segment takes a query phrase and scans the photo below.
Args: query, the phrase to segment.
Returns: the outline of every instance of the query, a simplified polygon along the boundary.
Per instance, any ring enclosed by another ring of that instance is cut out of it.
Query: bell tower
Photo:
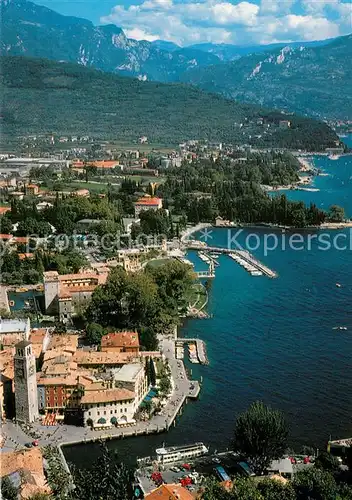
[[[18,343],[15,347],[16,351],[14,359],[14,372],[15,394],[16,420],[28,423],[32,423],[39,418],[37,389],[35,356],[32,352],[32,347],[30,342],[25,340]]]

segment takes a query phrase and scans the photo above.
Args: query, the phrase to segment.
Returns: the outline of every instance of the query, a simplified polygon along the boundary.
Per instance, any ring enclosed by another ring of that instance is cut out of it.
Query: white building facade
[[[83,413],[84,426],[90,425],[95,428],[99,428],[110,427],[114,425],[119,425],[134,424],[135,406],[135,393],[124,389],[109,389],[98,391],[87,391],[81,400],[81,406]]]

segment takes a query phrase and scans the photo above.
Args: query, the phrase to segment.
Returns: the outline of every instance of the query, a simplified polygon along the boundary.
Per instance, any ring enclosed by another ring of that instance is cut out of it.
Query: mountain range
[[[216,64],[220,62],[217,56],[207,52],[178,47],[172,52],[153,43],[146,41],[139,41],[127,38],[122,29],[114,25],[95,26],[90,21],[74,17],[64,16],[49,9],[26,0],[0,0],[2,9],[1,16],[1,26],[0,55],[19,55],[33,57],[39,57],[62,61],[75,62],[84,66],[91,66],[104,71],[113,72],[136,77],[143,80],[173,81],[178,79],[178,75],[195,66]]]
[[[45,58],[60,61],[74,62],[84,66],[138,78],[143,81],[148,80],[189,83],[208,91],[219,93],[229,98],[320,118],[352,119],[352,96],[350,91],[352,67],[348,62],[351,54],[351,36],[317,42],[293,43],[285,45],[275,44],[263,46],[244,47],[222,44],[200,44],[182,48],[171,42],[159,40],[153,42],[133,40],[127,37],[121,28],[114,25],[94,26],[89,20],[61,15],[49,9],[26,0],[0,0],[1,14],[0,54]]]
[[[325,39],[327,40],[298,42],[280,43],[275,43],[263,45],[244,46],[225,44],[202,43],[189,46],[194,49],[210,53],[217,56],[222,62],[234,61],[244,56],[255,53],[259,53],[271,51],[285,47],[310,47],[327,45],[329,43],[333,41],[333,39]],[[155,43],[161,43],[161,41],[154,42]],[[168,48],[168,45],[164,46]]]
[[[259,54],[247,55],[234,62],[224,63],[220,65],[194,69],[180,76],[181,80],[209,91],[216,92],[230,98],[322,118],[329,118],[352,119],[352,94],[351,90],[352,72],[351,56],[352,52],[352,34],[335,39],[326,45],[305,47],[286,47]]]
[[[87,135],[104,138],[136,140],[141,136],[147,136],[151,142],[168,145],[175,145],[187,139],[205,139],[236,144],[251,144],[259,147],[281,147],[297,149],[320,150],[334,145],[339,138],[327,125],[316,120],[263,109],[257,106],[239,103],[214,94],[210,94],[188,85],[141,81],[88,68],[75,64],[16,56],[5,56],[0,59],[2,70],[0,77],[0,90],[2,98],[1,121],[2,138],[43,133],[70,135]],[[290,121],[290,126],[283,128],[279,126],[282,120]]]

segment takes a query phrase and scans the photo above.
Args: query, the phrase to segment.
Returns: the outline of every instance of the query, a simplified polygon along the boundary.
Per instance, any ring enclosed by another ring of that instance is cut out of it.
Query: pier
[[[206,353],[206,349],[205,342],[202,340],[195,338],[178,338],[176,341],[176,345],[177,347],[177,343],[188,344],[194,344],[196,345],[197,353],[198,360],[200,364],[205,364],[203,365],[209,364],[208,359]]]
[[[270,278],[276,278],[278,277],[277,273],[266,266],[258,260],[251,254],[245,250],[239,250],[229,249],[221,247],[203,246],[201,250],[209,252],[214,252],[228,255],[243,266],[250,272],[253,273],[255,272],[254,276],[260,276],[259,272]],[[200,250],[199,245],[195,242],[186,242],[187,249],[194,250]],[[215,275],[214,269],[212,266],[212,271]],[[201,273],[203,274],[207,273],[206,271]]]
[[[204,271],[199,271],[195,272],[196,275],[198,279],[213,278],[215,277],[215,273],[214,270],[206,270]]]

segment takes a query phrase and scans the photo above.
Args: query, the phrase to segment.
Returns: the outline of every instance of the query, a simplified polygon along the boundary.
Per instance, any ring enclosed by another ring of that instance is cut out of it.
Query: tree
[[[234,449],[246,457],[251,463],[257,473],[262,473],[269,465],[272,460],[281,458],[286,448],[288,433],[288,426],[282,413],[267,406],[264,403],[257,401],[250,406],[248,410],[240,415],[237,419],[234,434]]]
[[[318,456],[315,461],[315,465],[317,468],[332,472],[333,473],[338,471],[339,469],[339,464],[340,466],[338,459],[334,456],[327,452],[321,452]]]
[[[106,330],[100,325],[96,323],[90,323],[86,328],[86,334],[85,338],[88,344],[91,345],[100,345],[102,337],[106,332]]]
[[[152,358],[151,357],[149,361],[150,377],[150,383],[153,388],[156,384],[156,375],[154,362]]]
[[[342,222],[345,218],[345,213],[344,208],[337,205],[332,205],[329,210],[328,215],[328,217],[329,221],[334,222]]]
[[[132,497],[131,487],[133,480],[133,475],[131,471],[121,464],[116,461],[116,455],[111,451],[107,449],[105,445],[102,445],[102,453],[96,461],[91,469],[87,470],[73,469],[73,480],[76,488],[71,492],[71,500],[125,500]]]
[[[55,323],[54,333],[57,334],[66,334],[67,330],[65,324],[59,321]]]
[[[203,500],[231,500],[232,497],[229,492],[226,491],[219,483],[219,482],[214,479],[209,479],[206,484],[205,487],[202,497]]]
[[[29,500],[49,500],[53,499],[52,495],[51,495],[47,493],[37,493],[32,496],[31,496]]]
[[[273,500],[296,500],[296,495],[295,490],[290,482],[286,483],[283,483],[278,480],[274,479],[265,479],[265,480],[258,482],[258,491],[262,494],[264,499]]]
[[[250,478],[237,478],[232,489],[230,499],[233,500],[264,500],[264,496],[260,492],[257,487],[256,483]]]
[[[297,500],[337,500],[338,488],[335,480],[331,473],[315,467],[311,467],[297,472],[294,477],[293,484],[296,491]]]
[[[18,498],[18,489],[14,487],[9,477],[5,477],[1,479],[1,497],[5,500],[17,500]]]
[[[12,229],[12,224],[11,218],[5,215],[0,218],[0,232],[3,234],[13,234],[11,233]]]
[[[67,495],[72,485],[71,479],[70,475],[63,466],[59,452],[57,448],[52,446],[46,446],[43,451],[43,455],[46,460],[48,464],[47,475],[47,480],[56,500],[60,500],[63,498],[67,498]]]

